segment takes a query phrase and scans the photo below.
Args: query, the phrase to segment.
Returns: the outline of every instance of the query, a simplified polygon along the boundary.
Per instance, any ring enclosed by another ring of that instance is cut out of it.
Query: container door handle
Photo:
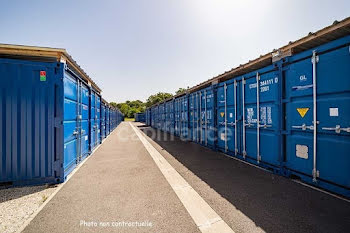
[[[340,125],[336,125],[336,127],[322,127],[323,130],[335,131],[337,133],[341,133],[341,131],[347,132],[350,133],[350,127],[345,128],[341,128],[341,127]]]
[[[269,125],[265,124],[263,125],[259,125],[260,128],[265,128],[272,127],[272,125]]]
[[[306,129],[313,130],[314,128],[314,126],[313,125],[307,126],[305,125],[307,124],[303,124],[299,126],[292,126],[292,128],[306,130]]]
[[[254,125],[249,122],[247,123],[243,122],[243,126],[246,127],[244,126],[250,127]]]
[[[231,122],[229,123],[227,124],[231,126],[236,126],[236,123],[232,122]]]

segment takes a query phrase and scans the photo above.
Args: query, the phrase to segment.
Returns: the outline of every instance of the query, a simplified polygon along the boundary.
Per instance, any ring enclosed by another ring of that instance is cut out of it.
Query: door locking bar
[[[257,93],[257,102],[256,106],[257,112],[257,163],[259,164],[261,159],[260,152],[260,90],[259,83],[260,77],[258,71],[256,74],[256,86],[257,90],[256,95]]]
[[[341,133],[341,131],[347,132],[350,133],[350,127],[345,128],[341,128],[341,126],[339,125],[334,126],[336,127],[322,127],[323,130],[335,131],[337,133]]]
[[[228,149],[227,140],[227,86],[225,82],[224,84],[224,104],[225,102],[224,108],[225,106],[224,111],[224,117],[225,133],[225,151],[226,153]]]
[[[271,125],[263,124],[265,125],[259,125],[260,128],[265,128],[265,129],[273,126]]]
[[[242,81],[242,105],[243,117],[242,138],[243,150],[242,152],[244,160],[247,154],[246,151],[246,133],[245,131],[247,130],[244,128],[248,125],[245,122],[245,80],[243,76]]]
[[[292,128],[305,130],[309,129],[310,130],[314,130],[314,126],[313,125],[307,126],[305,125],[307,124],[301,124],[303,125],[296,126],[292,126]]]
[[[235,154],[236,156],[238,152],[237,141],[237,82],[238,81],[234,80],[234,111],[235,117],[234,121],[235,131],[234,140],[235,138]]]
[[[201,101],[202,95],[200,91],[199,94],[199,103],[200,107],[199,105],[200,113],[200,143],[202,143],[203,136],[202,123],[202,102],[201,104],[202,99]]]
[[[207,145],[207,137],[208,133],[207,128],[207,93],[205,89],[204,93],[205,95],[205,145]]]
[[[315,50],[314,49],[313,53],[311,61],[312,61],[313,69],[313,169],[312,173],[313,177],[313,182],[316,182],[319,175],[319,171],[317,171],[317,166],[316,162],[317,156],[317,110],[317,89],[316,82],[317,74],[316,70],[317,62],[319,61],[319,57],[317,55]]]

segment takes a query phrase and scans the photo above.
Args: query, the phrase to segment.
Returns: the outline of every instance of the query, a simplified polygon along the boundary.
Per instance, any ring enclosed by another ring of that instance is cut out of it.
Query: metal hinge
[[[316,62],[317,64],[319,61],[319,56],[317,55],[313,55],[312,59],[311,57],[311,62],[314,63]],[[314,50],[314,52],[315,52],[315,51]]]
[[[320,176],[320,171],[319,170],[315,171],[317,170],[313,170],[312,172],[313,178],[314,176],[313,182],[314,182],[318,181],[315,179],[316,177],[319,178]]]
[[[257,156],[258,160],[258,164],[261,160],[261,155],[259,155]]]

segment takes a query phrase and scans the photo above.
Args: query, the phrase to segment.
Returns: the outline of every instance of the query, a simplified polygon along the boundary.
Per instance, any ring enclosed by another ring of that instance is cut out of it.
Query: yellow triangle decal
[[[310,108],[297,108],[298,113],[299,113],[302,118],[305,116],[309,109]]]
[[[220,112],[221,117],[224,117],[224,112]]]

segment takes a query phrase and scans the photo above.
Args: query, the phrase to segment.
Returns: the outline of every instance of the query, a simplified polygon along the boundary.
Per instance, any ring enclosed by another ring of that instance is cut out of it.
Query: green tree
[[[112,102],[109,103],[112,107],[117,108],[118,107],[117,104],[118,103]]]
[[[172,97],[173,95],[169,93],[160,92],[154,95],[149,96],[146,102],[146,107],[149,107],[153,105],[163,101],[167,99]]]
[[[180,88],[174,93],[177,95],[181,94],[187,91],[187,89],[185,88]]]

